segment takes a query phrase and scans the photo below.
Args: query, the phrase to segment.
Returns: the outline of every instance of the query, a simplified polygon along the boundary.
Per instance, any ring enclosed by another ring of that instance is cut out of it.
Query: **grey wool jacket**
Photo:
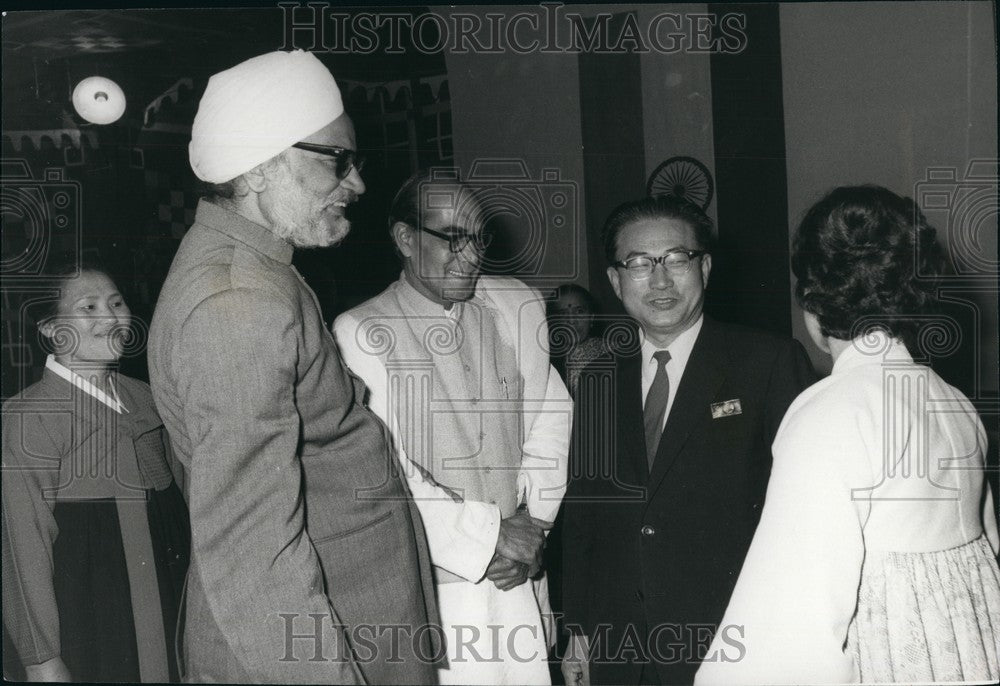
[[[365,385],[343,366],[335,341],[323,323],[317,299],[291,264],[292,247],[268,230],[203,199],[174,260],[157,305],[150,332],[149,365],[154,398],[186,477],[186,493],[192,521],[192,557],[188,580],[184,648],[188,681],[299,683],[434,683],[439,633],[426,628],[437,616],[428,552],[421,520],[397,467],[385,426],[364,404]]]

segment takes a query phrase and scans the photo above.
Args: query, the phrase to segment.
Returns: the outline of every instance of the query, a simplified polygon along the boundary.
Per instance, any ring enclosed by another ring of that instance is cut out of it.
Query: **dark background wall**
[[[612,35],[629,21],[642,28],[669,12],[689,23],[700,16],[742,15],[746,44],[738,54],[698,51],[501,51],[491,54],[442,48],[361,54],[317,53],[338,78],[369,163],[364,174],[369,191],[352,211],[356,229],[339,249],[301,252],[295,261],[319,295],[327,318],[383,289],[399,272],[386,235],[385,212],[394,189],[418,166],[447,163],[520,195],[495,213],[502,237],[490,257],[492,270],[513,273],[544,289],[570,280],[592,288],[608,313],[617,309],[606,283],[598,233],[608,211],[619,202],[643,195],[648,176],[667,158],[690,155],[702,164],[715,183],[706,211],[719,223],[720,242],[707,307],[719,317],[794,334],[805,342],[788,272],[789,238],[800,215],[812,200],[838,183],[876,182],[912,196],[930,169],[946,167],[965,175],[971,161],[996,158],[996,62],[991,3],[929,3],[562,6],[591,23],[607,16]],[[21,259],[44,227],[47,259],[74,249],[95,252],[112,265],[139,320],[147,321],[176,246],[193,216],[199,191],[185,159],[190,123],[207,77],[252,55],[289,44],[286,17],[279,8],[247,10],[9,12],[3,23],[4,288],[2,393],[5,397],[37,377],[43,358],[32,316],[39,299],[52,296]],[[959,300],[957,321],[966,347],[941,354],[953,377],[974,396],[997,397],[996,205],[976,209],[975,226],[955,229],[954,212],[932,216],[950,247],[972,245],[954,258],[964,280],[950,282],[947,296]],[[81,77],[106,74],[121,84],[130,102],[124,119],[107,127],[84,124],[71,110],[68,94]],[[431,7],[438,16],[533,13],[544,23],[546,10],[538,7]],[[309,10],[299,11],[294,39],[300,48],[320,37]],[[13,194],[23,193],[49,210],[36,227]],[[996,191],[996,166],[980,165],[972,187]],[[46,205],[61,183],[73,199],[68,209]],[[128,361],[128,372],[145,376],[143,358]],[[426,8],[393,8],[418,17]]]

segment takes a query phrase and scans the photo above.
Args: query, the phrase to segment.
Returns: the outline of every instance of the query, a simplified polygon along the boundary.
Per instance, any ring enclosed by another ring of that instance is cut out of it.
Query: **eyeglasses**
[[[470,233],[463,229],[458,227],[443,227],[448,229],[447,232],[435,230],[425,227],[417,227],[422,231],[448,242],[449,251],[453,253],[458,253],[464,250],[471,242],[478,252],[485,252],[492,241],[493,237],[492,233],[485,230],[478,233]]]
[[[343,180],[350,174],[353,168],[360,174],[363,168],[365,160],[363,156],[356,151],[338,146],[331,146],[302,142],[296,142],[290,147],[333,157],[336,163],[335,172],[338,179]]]
[[[631,278],[636,281],[649,279],[656,264],[662,264],[671,275],[680,276],[689,272],[694,258],[707,254],[707,251],[701,250],[692,251],[684,250],[673,250],[659,257],[638,256],[614,263],[614,266],[626,269]]]
[[[565,307],[553,306],[551,309],[551,313],[556,316],[578,316],[591,315],[592,313],[588,307],[581,305],[570,305]]]

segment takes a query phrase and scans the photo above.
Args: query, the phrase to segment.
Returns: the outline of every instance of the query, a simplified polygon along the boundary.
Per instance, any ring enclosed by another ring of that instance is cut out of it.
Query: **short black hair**
[[[427,185],[457,188],[461,194],[469,193],[463,200],[479,201],[471,188],[464,183],[455,169],[449,168],[425,168],[416,172],[405,181],[395,195],[390,206],[388,221],[388,227],[390,231],[395,223],[402,222],[414,227],[418,226],[421,220],[421,213],[431,208],[421,207],[421,190]]]
[[[402,222],[415,227],[419,220],[420,208],[419,192],[422,185],[429,182],[432,177],[432,169],[421,169],[407,179],[396,193],[391,202],[388,219],[388,227],[391,232],[393,226],[398,222]]]
[[[606,221],[602,232],[605,255],[608,265],[613,265],[617,260],[617,239],[622,229],[635,222],[644,220],[673,219],[685,222],[692,227],[698,248],[710,253],[714,250],[715,224],[700,207],[689,201],[679,197],[666,195],[646,197],[623,203],[614,209]]]
[[[94,272],[104,275],[114,283],[115,279],[106,264],[97,257],[87,255],[77,259],[65,259],[56,263],[48,270],[49,274],[46,285],[61,292],[59,296],[51,300],[45,301],[37,314],[37,321],[40,326],[58,314],[58,308],[62,290],[66,286],[67,282],[86,272]]]
[[[210,201],[214,201],[219,199],[226,200],[232,200],[235,195],[235,185],[234,180],[219,183],[198,182],[198,190],[203,198]]]
[[[945,260],[934,229],[914,202],[878,185],[837,187],[809,209],[800,223],[794,239],[792,269],[797,278],[796,297],[801,307],[816,316],[823,335],[849,341],[862,332],[856,328],[861,320],[875,322],[891,335],[912,344],[919,324],[914,317],[935,311],[937,279],[944,269]]]

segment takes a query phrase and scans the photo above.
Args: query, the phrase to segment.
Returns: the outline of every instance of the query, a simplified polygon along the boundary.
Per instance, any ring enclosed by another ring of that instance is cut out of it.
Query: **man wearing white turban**
[[[184,645],[186,680],[240,683],[433,683],[441,636],[428,628],[437,618],[425,533],[404,481],[399,475],[385,426],[363,405],[364,385],[344,368],[334,340],[323,323],[316,298],[291,265],[293,248],[336,245],[351,229],[344,208],[364,192],[352,123],[345,113],[334,78],[315,56],[301,51],[268,53],[211,77],[193,125],[189,159],[197,176],[212,185],[177,253],[159,298],[150,333],[149,364],[155,400],[183,469],[192,526],[191,568],[188,580]]]

